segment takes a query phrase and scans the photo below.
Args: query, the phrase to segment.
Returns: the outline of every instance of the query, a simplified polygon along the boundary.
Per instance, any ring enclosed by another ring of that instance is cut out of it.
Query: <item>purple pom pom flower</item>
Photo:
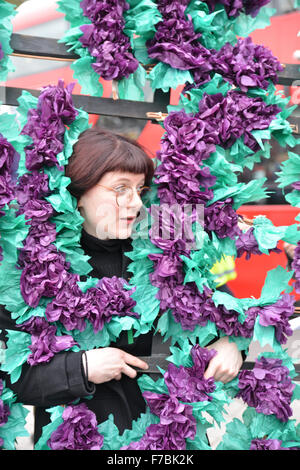
[[[240,231],[235,243],[236,243],[237,253],[237,258],[242,257],[244,253],[246,254],[245,258],[246,260],[250,259],[252,255],[260,255],[264,254],[260,251],[258,243],[254,235],[254,229],[255,228],[251,227],[244,232]],[[278,248],[274,248],[269,250],[269,252],[279,253],[282,251]]]
[[[285,448],[281,447],[282,441],[277,439],[253,439],[251,442],[250,450],[283,450],[283,449],[287,450],[287,448]]]
[[[62,80],[60,80],[57,86],[49,86],[44,88],[39,97],[36,109],[30,109],[28,113],[28,120],[21,133],[31,137],[33,142],[26,150],[26,168],[29,170],[40,170],[44,165],[49,166],[58,166],[57,156],[63,149],[63,140],[65,129],[65,124],[69,124],[77,117],[77,112],[72,103],[72,94],[73,84],[69,85],[65,88]]]
[[[91,410],[89,410],[86,404],[82,403],[81,404],[72,406],[72,405],[66,407],[62,413],[63,422],[52,434],[47,443],[51,450],[101,450],[104,439],[102,435],[98,432],[96,416]]]
[[[49,192],[48,179],[48,175],[41,173],[37,171],[33,171],[32,173],[26,173],[19,178],[18,183],[16,190],[16,197],[19,205],[24,206],[28,202],[32,200],[39,200],[49,195],[50,191]]]
[[[238,216],[236,212],[232,206],[233,202],[232,198],[228,198],[223,201],[218,201],[205,208],[204,213],[205,229],[208,231],[214,231],[219,238],[224,238],[228,237],[234,240],[238,234],[239,234],[240,230],[238,226]]]
[[[42,296],[52,297],[58,294],[59,290],[63,287],[68,277],[68,270],[71,264],[65,261],[65,256],[61,253],[56,253],[50,250],[45,250],[46,257],[42,262],[36,261],[26,264],[21,274],[20,285],[21,293],[25,302],[32,307],[37,307]]]
[[[50,361],[54,355],[64,350],[71,348],[77,344],[71,336],[66,335],[60,336],[56,336],[57,329],[54,325],[50,325],[43,317],[34,317],[20,325],[21,330],[31,334],[31,345],[29,346],[31,353],[28,357],[27,361],[32,366]]]
[[[233,45],[226,43],[219,51],[215,51],[212,55],[211,60],[214,72],[219,73],[223,78],[241,89],[241,91],[246,92],[250,89],[257,87],[263,89],[267,89],[271,81],[275,85],[278,80],[278,72],[282,71],[283,67],[278,60],[269,49],[261,45],[255,45],[252,41],[250,37],[238,39],[237,44]]]
[[[83,46],[87,48],[91,56],[95,58],[95,62],[92,65],[93,69],[105,80],[120,80],[125,77],[127,78],[137,69],[139,64],[130,51],[131,47],[130,40],[123,32],[125,25],[123,14],[129,7],[128,3],[124,0],[120,1],[111,0],[104,2],[99,2],[96,0],[83,0],[80,4],[85,16],[91,20],[92,24],[86,24],[80,27],[83,34],[79,39]]]
[[[69,275],[66,282],[59,291],[56,296],[46,307],[46,316],[49,322],[60,321],[68,331],[76,329],[83,332],[86,327],[86,320],[90,321],[93,326],[95,333],[103,329],[104,323],[109,323],[114,316],[122,317],[127,315],[137,317],[139,315],[132,310],[136,303],[131,297],[132,291],[126,291],[124,287],[125,280],[115,277],[101,279],[95,288],[88,289],[86,293],[83,293],[78,286],[79,276],[75,275]]]
[[[259,323],[263,326],[268,326],[270,325],[275,327],[275,336],[278,342],[282,344],[287,343],[287,336],[290,336],[294,333],[289,323],[289,318],[293,315],[294,311],[294,297],[288,294],[283,294],[276,303],[268,306],[263,307],[260,311],[259,316]]]
[[[210,401],[213,399],[209,394],[213,393],[215,389],[215,383],[213,378],[211,377],[207,379],[204,378],[204,373],[210,361],[215,356],[216,351],[203,348],[196,344],[191,350],[191,355],[194,363],[192,367],[185,367],[181,366],[177,367],[171,363],[168,366],[168,370],[164,375],[164,379],[169,391],[170,396],[175,396],[180,400],[187,402],[193,402]]]
[[[244,370],[240,372],[238,386],[240,390],[236,397],[241,397],[248,405],[254,407],[258,413],[262,413],[266,415],[275,415],[281,422],[286,422],[292,414],[291,403],[293,391],[295,387],[289,375],[289,369],[282,365],[282,360],[275,358],[271,358],[261,357],[261,359],[257,360],[252,371]]]
[[[175,397],[170,397],[163,395],[158,395],[156,400],[160,400],[160,404],[153,405],[154,397],[154,393],[145,392],[143,395],[149,403],[150,409],[159,414],[160,419],[160,423],[148,425],[145,435],[137,442],[133,442],[128,446],[122,448],[122,450],[186,450],[186,438],[194,439],[196,434],[196,421],[192,413],[192,406],[180,403]]]
[[[15,197],[15,183],[13,180],[12,176],[14,164],[16,160],[16,152],[13,146],[9,143],[7,139],[0,134],[0,216],[4,214],[1,210],[5,205],[10,203]]]
[[[268,4],[272,0],[204,0],[210,8],[210,11],[215,11],[216,5],[220,4],[224,6],[226,12],[229,18],[234,18],[238,17],[241,13],[245,13],[246,15],[250,15],[253,17],[257,16],[262,7]]]
[[[203,74],[207,74],[211,69],[210,60],[210,51],[201,45],[199,41],[201,34],[195,33],[193,23],[185,14],[185,10],[188,2],[176,1],[171,2],[163,0],[157,2],[158,8],[162,15],[162,20],[156,26],[156,32],[153,38],[146,42],[149,57],[161,62],[166,63],[175,69],[186,70],[196,69],[201,70]]]

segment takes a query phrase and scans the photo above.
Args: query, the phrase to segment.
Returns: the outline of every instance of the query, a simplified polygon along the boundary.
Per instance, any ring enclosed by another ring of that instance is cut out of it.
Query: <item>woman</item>
[[[82,133],[74,147],[73,153],[66,167],[66,175],[70,177],[71,183],[68,189],[77,200],[79,210],[84,220],[81,241],[82,248],[90,258],[89,262],[92,267],[91,276],[99,278],[116,276],[129,280],[130,274],[127,269],[131,260],[124,254],[131,250],[131,238],[133,225],[142,206],[141,196],[150,184],[154,173],[153,162],[138,144],[118,135],[99,129],[93,128]],[[42,429],[49,421],[49,415],[44,409],[57,405],[69,403],[79,398],[85,401],[90,409],[96,414],[98,423],[105,421],[111,413],[121,433],[145,410],[145,403],[136,380],[137,373],[135,367],[147,371],[148,365],[137,356],[151,356],[153,335],[151,331],[128,342],[127,332],[123,331],[115,343],[107,347],[77,352],[63,352],[56,354],[49,363],[30,367],[27,363],[23,367],[21,376],[17,383],[11,384],[7,378],[7,386],[13,390],[22,404],[35,406],[35,425],[34,440],[37,441],[41,434]],[[213,376],[217,380],[225,382],[232,380],[237,374],[242,364],[242,357],[235,344],[224,337],[207,346],[219,352],[210,362],[205,373],[206,378]],[[0,314],[0,328],[16,329],[7,312],[3,308]]]

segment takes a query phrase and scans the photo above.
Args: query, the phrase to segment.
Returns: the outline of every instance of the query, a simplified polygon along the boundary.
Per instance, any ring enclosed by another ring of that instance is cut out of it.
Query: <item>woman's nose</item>
[[[135,188],[133,190],[133,194],[130,202],[129,203],[129,207],[135,207],[140,208],[143,204],[141,197]]]

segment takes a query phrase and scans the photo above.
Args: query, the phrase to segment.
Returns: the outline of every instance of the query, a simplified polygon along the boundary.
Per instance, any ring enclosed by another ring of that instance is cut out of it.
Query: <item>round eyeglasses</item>
[[[115,188],[108,187],[100,184],[97,185],[106,189],[114,192],[116,196],[116,202],[119,207],[125,207],[126,205],[132,201],[134,194],[134,190],[135,190],[140,198],[142,198],[150,189],[149,187],[145,186],[134,188],[130,186],[125,185]]]

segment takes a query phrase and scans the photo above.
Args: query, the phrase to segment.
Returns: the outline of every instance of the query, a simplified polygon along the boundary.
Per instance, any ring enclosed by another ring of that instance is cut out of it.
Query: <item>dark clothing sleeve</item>
[[[19,401],[26,405],[49,407],[61,404],[65,404],[73,401],[77,398],[82,398],[94,393],[95,389],[94,385],[88,382],[83,369],[82,358],[83,351],[75,352],[68,352],[64,351],[54,356],[48,363],[31,366],[27,363],[23,363],[20,379],[15,383],[11,383],[9,375],[5,374],[5,380],[8,387],[16,394]],[[6,339],[5,330],[19,330],[18,326],[11,318],[10,313],[2,306],[0,306],[0,327],[2,331],[0,338],[5,344]]]
[[[9,388],[16,394],[19,401],[26,405],[46,407],[45,408],[62,404],[66,404],[71,402],[78,398],[83,398],[94,393],[96,387],[87,381],[84,374],[82,362],[82,352],[63,352],[54,356],[49,363],[41,364],[34,366],[27,364],[23,364],[21,377],[17,382],[13,384],[8,380],[6,382]]]

